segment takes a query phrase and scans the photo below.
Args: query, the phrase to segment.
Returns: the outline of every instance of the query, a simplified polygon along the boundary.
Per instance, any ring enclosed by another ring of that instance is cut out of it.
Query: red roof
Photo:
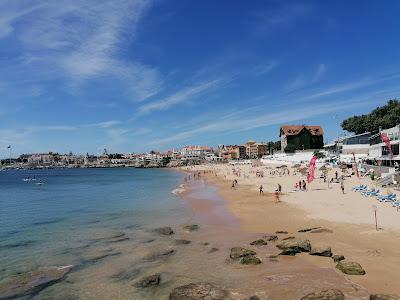
[[[281,126],[281,130],[280,135],[285,135],[289,136],[292,135],[296,135],[300,133],[304,128],[308,130],[309,130],[312,135],[322,135],[324,134],[323,130],[321,126],[316,126],[296,125],[283,125],[285,126]]]

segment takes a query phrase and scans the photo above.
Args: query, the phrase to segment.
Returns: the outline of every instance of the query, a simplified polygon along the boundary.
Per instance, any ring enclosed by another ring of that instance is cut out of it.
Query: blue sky
[[[7,146],[12,145],[14,154],[52,151],[82,153],[98,153],[105,147],[111,152],[137,152],[155,149],[163,150],[190,144],[238,144],[250,139],[265,141],[278,139],[279,126],[283,124],[301,124],[322,125],[326,131],[325,141],[337,136],[338,123],[346,117],[367,112],[391,98],[400,98],[399,1],[218,1],[86,0],[0,0],[0,157],[8,156]]]

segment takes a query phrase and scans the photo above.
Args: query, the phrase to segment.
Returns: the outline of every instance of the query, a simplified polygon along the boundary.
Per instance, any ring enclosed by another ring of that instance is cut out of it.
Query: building
[[[245,145],[246,157],[252,159],[260,158],[263,156],[268,154],[268,145],[263,143],[256,143],[255,141],[249,140]]]
[[[225,159],[244,159],[246,156],[246,147],[241,145],[219,145],[218,147],[219,151],[219,155]]]
[[[339,138],[339,139],[332,142],[333,143],[325,144],[324,147],[325,151],[328,156],[351,155],[353,154],[361,156],[365,156],[369,154],[370,142],[371,133],[369,132],[353,135]]]
[[[321,126],[292,125],[285,125],[280,128],[281,150],[290,150],[292,151],[297,150],[318,149],[322,149],[324,145],[323,142],[323,136],[324,132]]]
[[[400,163],[399,147],[400,141],[400,124],[388,129],[383,130],[376,134],[371,136],[369,140],[370,143],[368,160],[372,163],[384,166],[391,166],[396,163],[396,164]],[[386,145],[382,140],[381,133],[385,133],[389,137],[392,151],[393,155],[391,158],[390,152]]]
[[[207,146],[186,146],[182,148],[181,153],[182,157],[188,159],[204,159],[206,155],[213,152],[212,148]]]

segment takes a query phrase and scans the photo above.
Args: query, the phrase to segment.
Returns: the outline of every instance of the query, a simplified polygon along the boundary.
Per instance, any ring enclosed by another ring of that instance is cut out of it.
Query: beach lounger
[[[356,191],[362,191],[367,189],[367,186],[365,185],[362,185],[358,186],[353,187],[353,189],[351,190]]]
[[[373,188],[373,189],[365,191],[361,191],[361,194],[366,197],[367,195],[368,197],[371,193],[375,192],[375,188]]]
[[[386,196],[381,196],[377,197],[378,201],[383,202],[392,202],[396,200],[397,196],[397,195],[392,193]]]

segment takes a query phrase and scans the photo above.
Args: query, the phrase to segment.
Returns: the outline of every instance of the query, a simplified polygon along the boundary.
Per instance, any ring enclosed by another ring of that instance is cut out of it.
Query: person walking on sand
[[[275,203],[276,203],[280,202],[279,195],[279,191],[277,190],[276,189],[274,195],[275,193]]]
[[[235,187],[235,182],[233,180],[231,187],[233,190]]]
[[[299,190],[302,190],[302,182],[300,181],[298,182],[299,186]]]
[[[341,181],[341,186],[342,194],[346,194],[344,192],[344,183],[345,182]]]
[[[303,180],[302,184],[303,182],[303,190],[306,191],[307,189],[306,182]]]
[[[279,183],[278,186],[278,191],[280,195],[282,191],[282,187]]]
[[[264,194],[263,193],[263,187],[264,186],[260,185],[259,190],[260,195]]]
[[[339,172],[335,171],[335,179],[338,180],[338,173]]]

